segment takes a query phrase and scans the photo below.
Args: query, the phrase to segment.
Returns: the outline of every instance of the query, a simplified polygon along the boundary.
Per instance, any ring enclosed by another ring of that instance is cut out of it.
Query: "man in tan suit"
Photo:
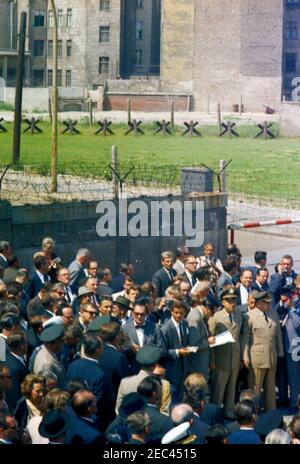
[[[214,314],[208,321],[210,330],[214,337],[229,330],[235,341],[234,343],[228,343],[211,349],[211,369],[214,370],[214,376],[212,388],[212,397],[211,401],[220,407],[224,404],[224,415],[229,419],[234,419],[234,415],[235,395],[237,378],[241,363],[241,355],[244,344],[240,342],[241,333],[245,334],[244,321],[241,313],[236,307],[237,296],[234,287],[230,285],[225,285],[221,294],[222,309]]]
[[[248,322],[249,328],[248,337],[245,342],[244,357],[244,362],[246,366],[250,368],[251,375],[248,377],[251,383],[250,388],[254,388],[258,398],[263,387],[265,397],[265,410],[268,411],[276,408],[275,391],[275,379],[277,358],[284,356],[282,338],[279,324],[270,311],[270,306],[272,298],[269,292],[261,292],[254,290],[250,295],[255,299],[256,303],[255,308],[249,312]]]

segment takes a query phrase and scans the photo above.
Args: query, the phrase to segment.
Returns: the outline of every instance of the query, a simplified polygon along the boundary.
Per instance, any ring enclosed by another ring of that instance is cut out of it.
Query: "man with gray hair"
[[[76,258],[69,266],[68,269],[70,273],[71,279],[70,283],[74,288],[78,288],[80,280],[82,280],[86,278],[84,271],[85,264],[86,266],[91,259],[91,255],[89,250],[85,248],[82,248],[77,251]]]
[[[171,413],[171,418],[174,424],[177,425],[183,424],[185,422],[190,422],[190,434],[197,436],[197,441],[193,442],[196,444],[205,444],[205,434],[209,427],[208,425],[200,420],[198,415],[189,404],[182,403],[174,407]]]
[[[5,269],[9,267],[8,263],[8,259],[12,254],[12,249],[11,244],[7,241],[0,241],[0,265]]]

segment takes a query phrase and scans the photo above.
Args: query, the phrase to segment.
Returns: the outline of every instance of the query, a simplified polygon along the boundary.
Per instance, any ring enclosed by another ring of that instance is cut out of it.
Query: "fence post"
[[[242,93],[240,96],[239,109],[239,114],[241,117],[242,113],[243,99]]]
[[[112,171],[113,189],[113,193],[114,199],[118,199],[119,197],[119,186],[118,179],[115,173],[118,172],[118,150],[117,146],[112,146],[112,166],[114,171]]]
[[[224,169],[226,165],[226,160],[220,160],[220,167],[219,167],[221,174],[220,173],[221,179],[221,192],[224,193],[226,192],[226,169]]]
[[[174,100],[172,100],[171,103],[171,116],[170,114],[171,127],[174,128]]]
[[[129,97],[127,100],[127,119],[128,125],[131,121],[131,101]]]
[[[222,104],[218,103],[217,110],[217,119],[219,127],[220,133],[221,131],[221,105]]]
[[[89,102],[89,118],[90,126],[92,126],[93,122],[93,114],[92,99],[90,99]]]

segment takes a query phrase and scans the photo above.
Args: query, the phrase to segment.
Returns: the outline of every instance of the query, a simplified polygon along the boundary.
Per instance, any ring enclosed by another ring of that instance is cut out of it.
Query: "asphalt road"
[[[300,235],[299,239],[295,238],[259,233],[243,230],[235,231],[235,243],[239,245],[243,257],[242,260],[242,265],[246,266],[254,263],[254,251],[266,251],[268,254],[267,266],[272,274],[273,273],[275,264],[279,262],[283,254],[290,254],[294,260],[294,270],[300,273]]]

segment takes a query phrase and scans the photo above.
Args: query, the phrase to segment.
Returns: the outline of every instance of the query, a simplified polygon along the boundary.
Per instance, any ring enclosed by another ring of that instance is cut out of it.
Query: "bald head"
[[[174,424],[178,425],[187,421],[190,421],[193,417],[194,414],[191,406],[187,404],[180,404],[176,406],[172,410],[171,414],[171,418]]]
[[[87,390],[80,390],[74,394],[72,398],[72,408],[76,414],[77,415],[83,417],[90,417],[95,413],[97,409],[95,396],[94,395],[91,391]]]

